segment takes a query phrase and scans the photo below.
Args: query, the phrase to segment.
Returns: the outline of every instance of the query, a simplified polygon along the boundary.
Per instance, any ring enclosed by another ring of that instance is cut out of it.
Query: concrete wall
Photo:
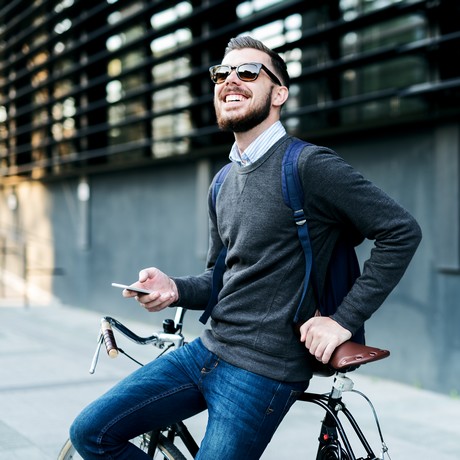
[[[29,277],[36,302],[43,293],[50,292],[63,303],[146,321],[157,321],[157,316],[144,313],[134,302],[122,299],[119,291],[109,285],[113,281],[128,283],[135,281],[140,268],[155,265],[172,275],[194,274],[202,271],[207,245],[207,222],[205,202],[209,181],[219,165],[206,161],[196,163],[179,162],[145,169],[95,175],[88,179],[90,194],[88,202],[78,198],[79,182],[85,179],[48,183],[26,182],[17,186],[14,192],[18,199],[18,207],[13,212],[6,204],[12,189],[5,185],[0,191],[0,227],[25,227],[28,231],[30,266],[61,266],[65,272],[63,276],[50,276],[31,272]],[[411,266],[398,287],[367,325],[368,344],[390,348],[393,357],[362,371],[447,393],[459,391],[460,337],[456,330],[460,317],[456,299],[460,296],[459,265],[459,126],[454,123],[440,126],[388,132],[388,136],[360,135],[359,139],[334,139],[327,145],[335,149],[349,162],[409,210],[419,220],[424,238]],[[366,243],[358,250],[362,261],[366,257],[371,245]],[[14,266],[14,256],[8,255],[7,268]]]

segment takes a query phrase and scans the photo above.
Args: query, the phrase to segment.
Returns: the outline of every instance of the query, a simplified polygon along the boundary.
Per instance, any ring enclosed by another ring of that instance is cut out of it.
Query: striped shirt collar
[[[246,166],[255,162],[261,157],[280,139],[286,134],[286,130],[280,121],[277,121],[266,130],[253,141],[244,152],[240,153],[239,149],[235,141],[229,155],[230,160],[236,163],[240,166]]]

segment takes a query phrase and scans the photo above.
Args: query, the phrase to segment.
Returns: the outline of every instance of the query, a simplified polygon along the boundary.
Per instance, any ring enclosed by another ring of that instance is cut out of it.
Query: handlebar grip
[[[103,336],[104,343],[108,354],[110,358],[116,358],[118,355],[118,349],[114,335],[113,331],[109,322],[105,320],[101,320],[101,332]]]

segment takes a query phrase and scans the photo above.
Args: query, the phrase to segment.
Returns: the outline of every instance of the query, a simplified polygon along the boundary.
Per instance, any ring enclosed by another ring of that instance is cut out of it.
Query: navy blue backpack
[[[298,159],[303,149],[310,143],[294,139],[284,154],[282,165],[282,189],[284,202],[293,212],[293,218],[304,253],[305,259],[305,272],[302,295],[293,323],[297,324],[302,319],[298,317],[310,282],[322,317],[334,314],[360,274],[360,269],[353,242],[349,238],[343,237],[339,238],[334,248],[328,265],[323,293],[319,292],[315,267],[306,218],[303,208],[303,201],[304,195],[298,171]],[[223,246],[214,265],[212,280],[212,292],[207,306],[200,320],[205,325],[217,301],[219,291],[222,287],[227,248]],[[220,188],[231,166],[230,162],[217,173],[212,192],[212,203],[214,208]],[[351,340],[357,343],[365,344],[364,325],[354,335]]]

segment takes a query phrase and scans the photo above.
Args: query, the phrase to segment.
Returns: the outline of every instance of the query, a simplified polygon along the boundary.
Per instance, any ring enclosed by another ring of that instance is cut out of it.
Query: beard
[[[220,129],[224,131],[239,132],[247,132],[261,123],[268,118],[271,108],[271,91],[262,103],[258,106],[252,109],[248,114],[234,117],[229,116],[224,118],[216,108],[217,123]]]

